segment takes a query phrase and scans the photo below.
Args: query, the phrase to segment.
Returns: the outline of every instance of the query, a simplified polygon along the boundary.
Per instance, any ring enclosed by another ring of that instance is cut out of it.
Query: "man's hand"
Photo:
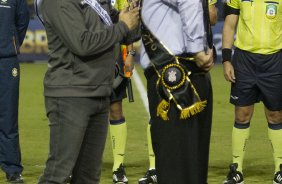
[[[127,8],[125,8],[120,12],[119,17],[119,21],[123,21],[126,24],[130,31],[134,29],[138,26],[139,22],[140,15],[139,14],[139,9],[140,11],[139,7],[136,7],[130,10]]]
[[[130,0],[129,3],[129,10],[131,10],[137,7],[139,7],[140,3],[140,0]]]
[[[201,52],[199,52],[194,56],[196,65],[200,68],[205,71],[209,71],[214,65],[213,56],[213,50],[209,48],[207,53],[203,51]]]
[[[235,76],[234,69],[230,61],[225,61],[223,64],[224,72],[224,76],[226,80],[230,82],[235,83],[235,78],[236,80]]]

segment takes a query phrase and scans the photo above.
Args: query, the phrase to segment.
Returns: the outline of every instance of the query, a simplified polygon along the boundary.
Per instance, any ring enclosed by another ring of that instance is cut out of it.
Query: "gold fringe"
[[[157,108],[157,116],[159,116],[164,120],[169,120],[167,113],[168,113],[169,107],[169,102],[165,100],[162,100],[159,104]]]
[[[182,110],[181,109],[180,119],[186,119],[202,111],[205,107],[207,103],[206,99],[205,101],[203,101],[197,102],[190,106]]]

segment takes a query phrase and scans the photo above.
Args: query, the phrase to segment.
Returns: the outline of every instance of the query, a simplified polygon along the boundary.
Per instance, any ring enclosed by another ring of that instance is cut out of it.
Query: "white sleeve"
[[[164,2],[171,5],[176,8],[179,12],[183,25],[183,30],[186,36],[185,37],[185,42],[186,48],[189,52],[194,53],[199,52],[204,50],[204,46],[206,46],[206,42],[204,24],[204,23],[202,1],[203,0],[161,0]]]

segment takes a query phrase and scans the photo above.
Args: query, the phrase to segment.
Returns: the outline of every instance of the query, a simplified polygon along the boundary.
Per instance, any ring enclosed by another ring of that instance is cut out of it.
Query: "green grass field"
[[[21,75],[19,116],[20,138],[22,154],[22,161],[25,169],[23,173],[26,184],[35,184],[43,171],[48,152],[49,136],[48,120],[45,115],[43,92],[43,77],[47,68],[47,64],[21,64]],[[214,111],[210,155],[209,178],[209,184],[219,184],[223,181],[228,170],[228,166],[231,161],[231,132],[233,124],[233,106],[229,104],[229,84],[224,80],[221,66],[219,65],[213,68],[211,72],[214,92]],[[271,184],[273,179],[274,167],[272,156],[270,143],[267,137],[267,124],[264,115],[262,104],[257,104],[252,122],[251,136],[247,144],[245,161],[244,166],[245,184]],[[148,119],[148,115],[144,108],[135,85],[134,90],[135,103],[129,103],[125,99],[124,104],[125,117],[128,123],[128,136],[125,162],[127,175],[129,179],[129,183],[137,183],[138,178],[142,176],[148,167],[147,145],[146,136],[146,130]],[[110,184],[112,180],[112,154],[110,142],[108,140],[104,154],[104,162],[102,170],[101,184]],[[0,172],[0,184],[5,183],[5,177],[3,172]],[[138,72],[145,85],[145,81],[140,67],[136,66]]]

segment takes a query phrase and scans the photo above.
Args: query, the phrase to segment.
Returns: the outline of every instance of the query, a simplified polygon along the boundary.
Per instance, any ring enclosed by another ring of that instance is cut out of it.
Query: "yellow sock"
[[[280,124],[269,124],[268,133],[269,138],[271,142],[273,150],[273,154],[275,165],[275,172],[281,171],[280,170],[280,164],[282,164],[282,123]]]
[[[112,145],[113,157],[114,160],[113,171],[116,171],[120,164],[123,164],[124,160],[125,149],[126,145],[127,133],[127,125],[124,119],[123,120],[123,121],[117,124],[113,124],[112,122],[117,122],[115,121],[109,121],[111,122],[110,127],[110,133]]]
[[[151,169],[155,169],[155,155],[153,151],[152,145],[151,134],[150,129],[151,125],[149,124],[148,123],[147,130],[147,140],[148,146],[149,162],[149,168]]]
[[[249,127],[250,123],[245,124],[241,124],[235,123],[233,128],[232,135],[232,145],[233,163],[238,163],[238,167],[237,170],[241,172],[242,172],[243,162],[245,151],[246,142],[249,137],[250,128]]]

